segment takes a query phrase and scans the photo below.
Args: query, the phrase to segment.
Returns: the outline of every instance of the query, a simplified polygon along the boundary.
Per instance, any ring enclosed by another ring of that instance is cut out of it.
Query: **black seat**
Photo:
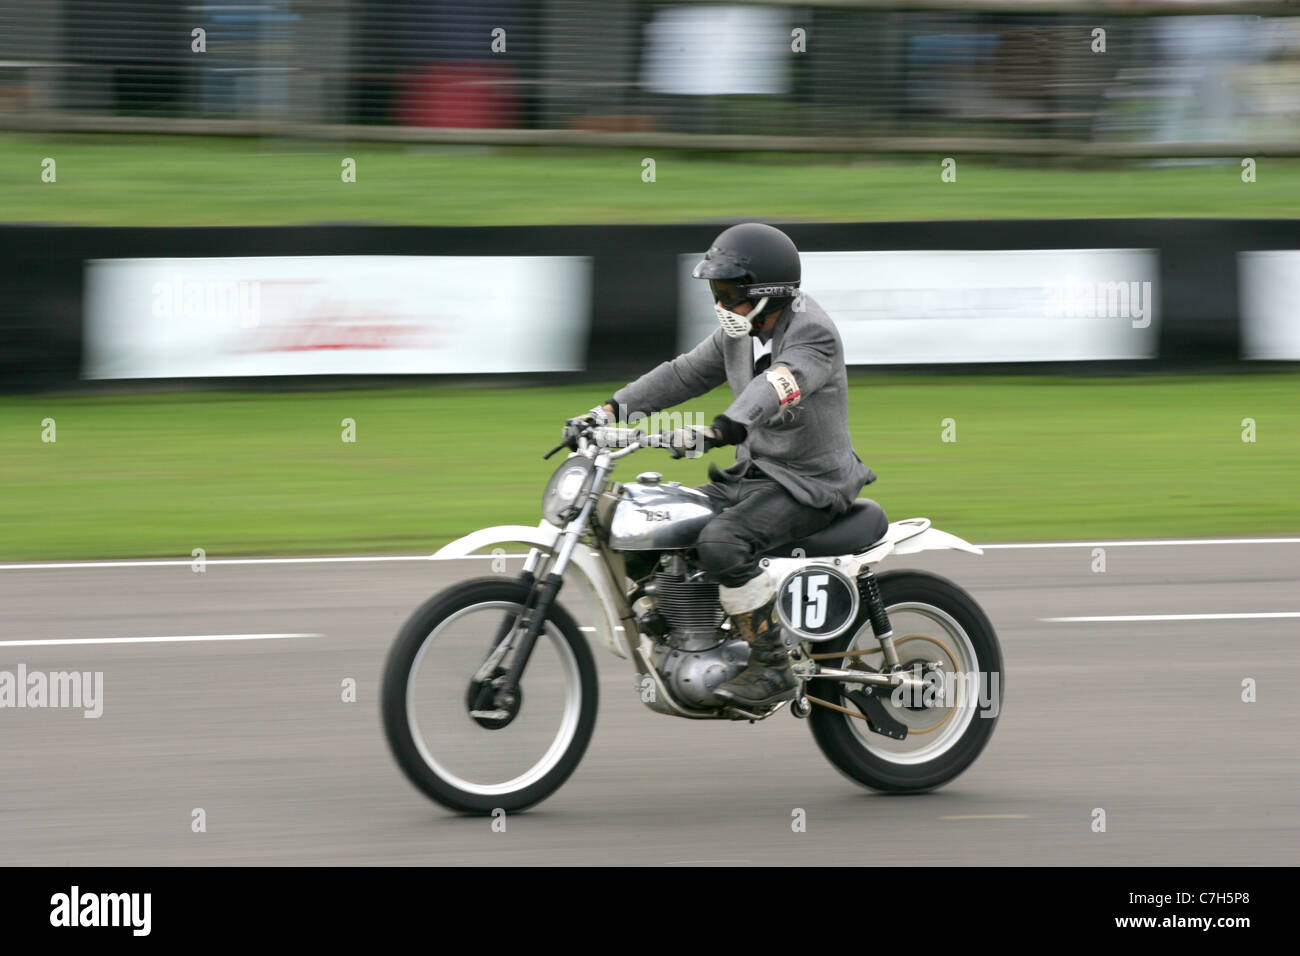
[[[801,549],[802,555],[809,557],[834,556],[862,552],[880,540],[888,530],[888,520],[884,510],[875,500],[858,498],[848,511],[822,530],[766,552],[770,557],[793,557],[796,548]]]

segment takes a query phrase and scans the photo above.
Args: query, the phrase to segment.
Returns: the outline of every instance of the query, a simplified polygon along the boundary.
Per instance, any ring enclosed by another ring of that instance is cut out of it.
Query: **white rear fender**
[[[576,585],[596,612],[597,628],[603,641],[615,655],[626,659],[631,657],[627,634],[617,617],[618,597],[613,592],[609,574],[598,553],[582,544],[574,548],[565,577]],[[432,555],[432,559],[447,560],[465,558],[484,548],[509,544],[521,543],[553,553],[561,529],[544,521],[537,526],[509,525],[481,529],[447,544]]]
[[[956,536],[932,527],[928,518],[911,518],[891,522],[884,536],[867,551],[851,556],[844,557],[846,565],[854,575],[863,567],[880,562],[891,554],[911,554],[926,550],[947,549],[960,550],[979,555],[983,554],[982,549]]]
[[[982,549],[954,535],[929,526],[929,519],[904,519],[906,520],[891,524],[891,533],[896,525],[903,525],[909,522],[925,521],[925,528],[918,533],[905,535],[894,543],[893,554],[909,554],[925,550],[944,549],[962,550],[977,555],[983,555]]]

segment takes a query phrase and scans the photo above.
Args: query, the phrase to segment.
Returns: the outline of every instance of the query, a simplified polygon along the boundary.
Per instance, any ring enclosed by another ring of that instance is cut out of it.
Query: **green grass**
[[[1300,160],[1260,158],[1257,183],[1243,184],[1236,161],[1197,166],[1005,164],[958,156],[957,182],[941,183],[938,157],[876,158],[704,154],[653,150],[578,150],[518,147],[473,149],[376,143],[336,144],[217,138],[154,138],[102,135],[7,135],[0,137],[0,220],[118,225],[242,225],[333,222],[469,225],[711,221],[739,217],[812,221],[1098,217],[1300,217]],[[357,160],[357,182],[342,183],[340,163],[345,156]],[[57,182],[41,182],[41,163],[46,156],[56,161]],[[642,158],[656,159],[656,182],[642,182]]]
[[[195,547],[220,555],[427,551],[482,525],[537,522],[541,490],[556,461],[542,462],[564,419],[608,395],[610,385],[519,390],[441,387],[419,390],[185,394],[114,397],[19,397],[0,400],[0,559],[188,556]],[[1111,378],[856,377],[850,394],[854,446],[881,478],[865,490],[897,518],[923,514],[945,529],[974,541],[1299,533],[1300,373],[1255,375]],[[619,466],[623,479],[650,468],[691,483],[704,482],[706,461],[673,462],[663,452],[645,451]],[[730,400],[724,389],[684,406],[712,417]],[[343,418],[356,421],[357,442],[340,441]],[[944,418],[956,419],[956,443],[940,441]],[[1242,442],[1242,419],[1257,421],[1257,442]],[[56,443],[41,442],[44,418],[55,418]],[[723,448],[710,457],[730,461]]]

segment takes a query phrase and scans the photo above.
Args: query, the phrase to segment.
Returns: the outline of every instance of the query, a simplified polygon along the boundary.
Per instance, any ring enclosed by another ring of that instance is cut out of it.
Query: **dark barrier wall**
[[[66,387],[78,381],[81,359],[81,304],[85,260],[98,258],[320,255],[587,255],[594,259],[593,320],[585,377],[607,379],[628,378],[675,354],[677,323],[676,255],[705,248],[726,223],[705,225],[509,227],[397,227],[334,225],[242,228],[106,228],[23,225],[0,225],[0,387],[7,391]],[[1160,365],[1178,367],[1237,361],[1240,347],[1236,259],[1238,251],[1300,248],[1300,220],[1115,220],[1100,219],[817,224],[779,223],[803,251],[1079,248],[1156,248],[1160,254]]]

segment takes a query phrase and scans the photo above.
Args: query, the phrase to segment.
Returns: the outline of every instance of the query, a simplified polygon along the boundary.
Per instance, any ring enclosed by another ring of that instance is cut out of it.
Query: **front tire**
[[[498,809],[513,813],[534,805],[555,792],[576,769],[591,739],[598,705],[598,680],[589,646],[571,615],[557,603],[552,605],[534,650],[534,659],[549,640],[552,655],[566,681],[560,704],[563,711],[556,737],[542,758],[528,771],[502,783],[481,784],[468,781],[451,770],[427,746],[419,727],[413,692],[422,659],[448,624],[480,610],[501,612],[490,619],[498,621],[506,614],[517,614],[528,598],[530,586],[521,581],[489,576],[450,587],[418,608],[400,631],[387,659],[382,682],[381,703],[383,722],[390,749],[407,778],[426,795],[453,812],[487,815]],[[457,688],[453,706],[450,693],[441,694],[441,723],[464,723],[476,746],[491,748],[505,730],[470,718],[464,689],[493,645],[493,634],[483,631],[482,653],[468,659],[467,672],[444,675]],[[521,714],[538,695],[533,685],[526,696],[522,692],[536,661],[530,658],[520,683]]]
[[[957,777],[976,759],[990,739],[1000,711],[1004,687],[1002,656],[994,629],[975,600],[956,584],[938,575],[917,571],[894,571],[877,576],[883,601],[890,616],[901,662],[917,654],[928,659],[944,647],[956,671],[973,672],[978,677],[953,682],[954,703],[950,713],[936,724],[937,709],[928,716],[885,700],[889,713],[909,725],[909,736],[939,733],[931,743],[921,743],[912,753],[868,729],[865,720],[816,704],[808,721],[816,743],[833,765],[849,779],[879,792],[912,793],[935,789]],[[864,608],[858,620],[841,636],[813,646],[814,653],[840,653],[878,647]],[[809,695],[857,712],[855,704],[844,697],[845,683],[819,678],[809,683]],[[909,614],[933,622],[932,634],[902,634],[895,619],[910,620]],[[842,668],[881,661],[867,655],[823,660],[829,667]],[[964,723],[945,726],[954,716]]]

